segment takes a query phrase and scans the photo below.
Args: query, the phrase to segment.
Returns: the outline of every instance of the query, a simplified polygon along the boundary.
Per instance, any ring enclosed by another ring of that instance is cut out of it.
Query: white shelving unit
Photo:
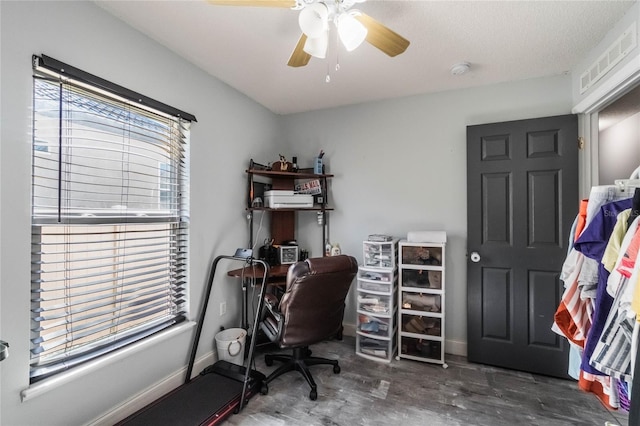
[[[363,241],[363,266],[366,268],[394,269],[396,267],[396,263],[398,247],[398,240],[396,239],[385,242]]]
[[[356,353],[365,358],[382,362],[390,362],[396,353],[397,337],[397,286],[398,278],[396,264],[398,245],[398,239],[386,242],[363,241],[363,252],[364,266],[359,267],[357,278],[357,311],[358,317],[356,335]]]
[[[445,256],[446,234],[442,232],[438,241],[430,242],[411,242],[404,240],[399,241],[399,262],[398,266],[399,280],[398,303],[398,324],[400,329],[398,335],[398,354],[396,359],[404,358],[414,360],[441,364],[447,369],[444,356],[445,328]]]

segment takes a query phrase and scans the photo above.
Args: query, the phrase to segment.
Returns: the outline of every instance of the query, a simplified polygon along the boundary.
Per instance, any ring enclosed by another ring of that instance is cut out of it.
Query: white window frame
[[[189,218],[189,124],[196,118],[44,56],[34,58],[34,108],[32,209],[32,321],[30,382],[35,383],[113,353],[125,346],[148,339],[155,333],[181,323],[186,317],[187,302],[186,298]],[[59,117],[43,117],[43,105],[51,105],[51,100],[38,103],[39,87],[60,86]],[[133,119],[131,134],[123,137],[122,149],[109,147],[111,130],[97,132],[97,128],[111,123],[116,130]],[[146,120],[162,122],[168,133],[142,128]],[[88,124],[88,104],[101,106],[101,111],[92,110],[96,125]],[[45,132],[48,121],[58,123],[58,137]],[[120,191],[123,204],[108,203],[113,191]],[[106,160],[120,168],[88,167]],[[169,191],[168,204],[160,200],[161,190]],[[130,111],[127,119],[117,113],[121,107]],[[162,164],[168,164],[170,174],[162,173]],[[82,167],[96,173],[79,173]],[[98,206],[104,197],[108,207]],[[55,66],[66,68],[66,72],[57,71]],[[167,154],[167,159],[152,159]],[[146,100],[144,107],[135,102]],[[49,148],[44,151],[38,148],[44,145]],[[159,109],[145,106],[155,104]],[[94,151],[95,157],[86,156]]]

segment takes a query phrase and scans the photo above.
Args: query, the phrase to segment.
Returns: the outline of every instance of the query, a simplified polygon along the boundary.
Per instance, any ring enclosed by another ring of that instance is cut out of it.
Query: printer
[[[309,208],[313,207],[313,195],[307,194],[297,194],[292,190],[268,190],[270,191],[265,191],[264,196],[265,207],[277,209],[278,208]]]

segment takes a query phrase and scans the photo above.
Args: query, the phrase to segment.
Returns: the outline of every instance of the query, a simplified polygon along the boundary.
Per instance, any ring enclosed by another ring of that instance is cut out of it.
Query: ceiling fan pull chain
[[[335,48],[336,54],[336,60],[335,71],[339,71],[340,67],[339,60],[340,51],[339,36],[336,30],[336,44]]]
[[[339,52],[340,48],[339,43],[339,38],[337,32],[335,32],[336,34],[335,41],[336,63],[335,67],[335,71],[337,71],[340,69],[339,60]],[[327,84],[328,83],[329,83],[331,79],[330,74],[330,61],[327,61],[327,72],[325,80]]]

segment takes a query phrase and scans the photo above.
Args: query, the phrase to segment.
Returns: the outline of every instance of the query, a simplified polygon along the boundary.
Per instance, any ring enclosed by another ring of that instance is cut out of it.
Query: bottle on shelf
[[[341,250],[339,244],[336,243],[332,245],[331,250],[331,256],[337,256],[341,254]]]
[[[327,239],[325,246],[325,256],[330,256],[331,254],[332,246]]]

